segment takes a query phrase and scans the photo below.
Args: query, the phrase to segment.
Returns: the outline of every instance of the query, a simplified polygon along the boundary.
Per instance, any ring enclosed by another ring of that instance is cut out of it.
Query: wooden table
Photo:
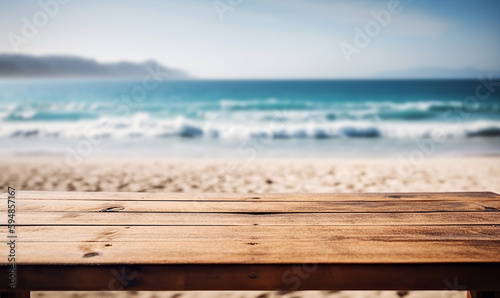
[[[321,194],[188,194],[45,192],[19,191],[15,194],[15,230],[13,234],[8,233],[7,203],[2,204],[2,240],[8,243],[15,235],[16,273],[16,292],[9,292],[9,279],[0,277],[1,295],[29,296],[29,291],[48,290],[469,290],[472,297],[498,297],[500,286],[500,196],[491,192],[474,193]],[[9,245],[0,248],[2,272],[7,276]],[[8,193],[2,195],[6,202]]]

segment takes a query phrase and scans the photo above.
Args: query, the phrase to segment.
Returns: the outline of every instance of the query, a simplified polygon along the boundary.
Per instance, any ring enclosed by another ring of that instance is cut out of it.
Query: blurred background
[[[251,157],[256,156],[392,156],[412,152],[424,140],[433,143],[431,155],[497,155],[500,148],[500,91],[500,70],[499,5],[497,1],[442,1],[438,3],[431,1],[190,1],[47,1],[1,1],[2,32],[0,42],[0,139],[5,143],[0,150],[2,154],[103,155],[218,156]]]

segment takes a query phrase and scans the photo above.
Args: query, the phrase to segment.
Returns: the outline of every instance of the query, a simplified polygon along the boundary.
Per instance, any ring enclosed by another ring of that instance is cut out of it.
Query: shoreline
[[[203,156],[199,155],[193,156],[182,156],[154,155],[142,156],[130,154],[117,155],[115,154],[96,154],[82,158],[84,163],[88,161],[113,162],[124,162],[137,160],[140,161],[167,161],[171,162],[180,161],[219,161],[236,160],[267,161],[329,161],[372,161],[383,160],[388,161],[393,160],[397,160],[401,155],[394,157],[373,155],[361,156],[324,156],[319,157],[307,156],[257,156],[249,158],[248,157],[220,156]],[[21,154],[0,154],[0,162],[11,161],[35,160],[44,161],[64,161],[65,154],[52,154],[48,153],[36,154]],[[455,159],[459,160],[482,159],[500,159],[500,153],[498,154],[489,154],[479,155],[475,154],[457,155],[433,155],[426,157],[426,160],[446,160]]]

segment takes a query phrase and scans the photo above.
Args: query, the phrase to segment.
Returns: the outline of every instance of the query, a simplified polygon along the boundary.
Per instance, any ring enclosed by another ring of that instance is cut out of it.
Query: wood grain
[[[441,201],[417,200],[405,201],[389,200],[377,202],[367,201],[312,201],[272,202],[260,201],[244,202],[170,201],[110,201],[40,200],[23,199],[17,201],[16,208],[17,212],[107,212],[112,211],[119,212],[185,212],[208,213],[322,213],[327,212],[334,213],[341,212],[345,213],[416,212],[467,212],[500,211],[500,200],[486,200],[480,201],[470,200],[466,201],[452,200]],[[1,205],[0,212],[7,212],[7,205]]]
[[[334,194],[174,194],[118,193],[29,192],[20,191],[16,195],[16,262],[18,266],[19,290],[234,290],[253,289],[257,290],[290,289],[290,280],[284,276],[298,268],[316,268],[311,273],[287,277],[299,277],[299,289],[309,290],[416,289],[443,289],[456,278],[470,290],[500,290],[500,196],[491,192],[471,193]],[[135,281],[110,289],[110,284],[122,268],[132,271]],[[7,238],[8,217],[0,218],[0,237]],[[8,249],[0,250],[0,267],[7,267]],[[6,279],[0,279],[0,290],[7,290]],[[0,211],[5,213],[7,205],[0,205]]]
[[[243,225],[309,226],[314,225],[327,226],[331,225],[352,226],[367,226],[374,225],[395,226],[402,225],[406,226],[421,225],[500,225],[500,214],[495,212],[429,212],[407,213],[349,213],[298,213],[288,214],[284,213],[266,214],[202,213],[159,213],[153,212],[147,213],[109,212],[50,212],[46,211],[36,212],[17,212],[17,225],[24,226],[48,225],[53,226],[67,225],[90,226],[152,226],[171,225],[176,226],[188,225],[192,226]],[[0,224],[6,225],[8,217],[0,217]]]
[[[416,264],[433,263],[499,262],[500,248],[500,240],[496,240],[412,241],[361,240],[325,241],[309,241],[293,240],[289,241],[253,240],[255,242],[241,241],[180,241],[159,240],[144,242],[118,242],[114,241],[94,242],[19,242],[17,248],[19,253],[16,262],[20,264],[85,264],[89,265],[102,264],[279,264],[324,263],[359,264],[363,263],[386,264],[412,263]],[[1,252],[2,265],[6,265],[6,252]]]
[[[453,192],[431,193],[312,193],[292,194],[288,193],[278,194],[269,193],[263,194],[212,193],[148,193],[126,192],[55,192],[33,191],[19,191],[16,195],[18,199],[45,200],[99,200],[112,201],[137,200],[142,201],[146,200],[165,201],[187,201],[191,200],[200,201],[253,201],[257,200],[264,201],[350,201],[384,201],[393,199],[404,200],[483,200],[500,199],[498,194],[491,192]],[[4,192],[3,197],[8,196]]]
[[[121,242],[127,242],[184,241],[225,241],[229,242],[276,241],[284,242],[293,241],[350,241],[365,240],[388,241],[425,241],[434,240],[438,241],[465,240],[500,240],[500,226],[490,226],[485,226],[295,226],[289,227],[277,226],[157,226],[153,228],[148,226],[55,226],[17,226],[18,242],[100,242],[104,241]],[[2,231],[0,237],[7,239],[7,233]]]

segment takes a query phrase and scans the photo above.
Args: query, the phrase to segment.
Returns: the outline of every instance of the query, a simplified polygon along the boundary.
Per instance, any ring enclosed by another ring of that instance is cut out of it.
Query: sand
[[[9,184],[19,189],[29,190],[66,191],[122,191],[145,192],[225,192],[248,193],[291,192],[339,192],[343,193],[362,192],[478,191],[488,191],[500,192],[500,157],[436,158],[424,160],[423,165],[410,167],[414,171],[400,171],[402,163],[397,159],[257,159],[252,160],[198,159],[155,160],[146,158],[136,159],[88,159],[74,167],[67,166],[62,162],[49,158],[0,158],[0,187],[5,189]]]
[[[227,192],[250,193],[289,192],[339,192],[346,193],[359,192],[492,191],[500,193],[500,157],[470,157],[430,158],[425,160],[420,164],[409,164],[397,159],[256,159],[252,160],[202,159],[160,159],[90,158],[73,167],[66,165],[63,160],[55,161],[46,157],[0,158],[0,185],[3,190],[9,185],[22,190],[101,191],[167,192]],[[89,292],[35,292],[33,297],[176,297],[225,297],[230,298],[243,297],[262,298],[283,297],[288,298],[297,297],[407,297],[411,298],[424,297],[465,297],[465,293],[456,291],[442,292],[400,292],[392,291],[332,292],[318,291],[285,293],[261,291],[257,292],[125,292],[111,293]]]

